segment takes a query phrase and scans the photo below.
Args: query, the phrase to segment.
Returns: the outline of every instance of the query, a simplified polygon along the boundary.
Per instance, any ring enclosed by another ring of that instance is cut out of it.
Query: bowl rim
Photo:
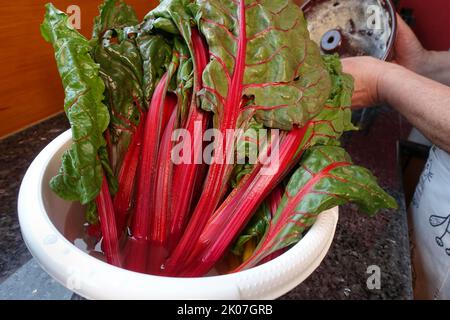
[[[43,199],[42,191],[45,186],[44,175],[50,162],[60,150],[71,143],[71,131],[67,130],[55,139],[39,153],[25,174],[19,191],[18,204],[19,221],[23,238],[29,250],[44,270],[65,287],[88,299],[246,299],[275,299],[291,290],[308,277],[320,264],[330,248],[335,232],[338,219],[338,208],[333,208],[320,214],[316,222],[301,240],[284,254],[264,264],[238,273],[198,278],[177,278],[156,276],[138,273],[113,266],[87,254],[67,240],[54,225],[47,214]]]

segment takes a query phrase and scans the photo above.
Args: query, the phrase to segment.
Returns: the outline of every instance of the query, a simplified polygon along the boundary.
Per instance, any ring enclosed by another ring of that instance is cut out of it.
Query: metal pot
[[[391,0],[309,0],[301,6],[308,24],[308,28],[312,38],[319,46],[323,53],[337,53],[341,58],[353,56],[358,56],[369,55],[384,60],[391,60],[393,57],[393,45],[395,41],[397,24],[395,8]]]

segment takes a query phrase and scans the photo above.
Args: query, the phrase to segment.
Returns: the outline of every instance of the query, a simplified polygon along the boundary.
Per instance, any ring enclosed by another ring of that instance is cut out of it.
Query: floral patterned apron
[[[428,161],[423,172],[410,207],[412,234],[412,252],[414,287],[415,297],[419,299],[450,299],[450,155],[436,147],[432,147]]]

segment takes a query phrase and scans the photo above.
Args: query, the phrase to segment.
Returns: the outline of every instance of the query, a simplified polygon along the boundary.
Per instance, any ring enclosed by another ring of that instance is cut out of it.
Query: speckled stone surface
[[[5,139],[0,140],[0,282],[10,275],[17,269],[31,258],[31,257],[21,237],[17,214],[17,197],[22,179],[28,167],[40,151],[53,139],[67,129],[69,125],[64,115],[59,115],[46,121]]]
[[[396,147],[398,139],[406,139],[412,127],[399,114],[383,107],[368,131],[351,133],[345,137],[344,142],[345,147],[352,157],[355,163],[367,167],[378,177],[379,182],[390,194],[396,198],[400,206],[398,210],[387,210],[372,218],[363,216],[354,205],[347,205],[340,208],[340,215],[335,237],[332,246],[320,267],[303,283],[282,298],[285,299],[413,299],[407,217],[397,164],[397,156]],[[367,279],[372,274],[367,273],[368,266],[379,266],[381,277],[380,290],[370,290],[367,286]]]
[[[400,210],[385,211],[373,219],[361,215],[355,206],[349,205],[341,208],[339,221],[334,241],[329,252],[320,267],[303,283],[281,299],[408,299],[412,298],[409,246],[406,212],[397,171],[396,158],[396,141],[407,136],[411,126],[396,113],[383,108],[369,132],[359,132],[346,136],[345,145],[356,163],[368,167],[379,177],[380,184],[389,192],[398,199]],[[21,238],[17,217],[17,195],[21,180],[28,166],[41,149],[59,134],[68,128],[68,124],[62,114],[47,121],[1,141],[0,148],[0,235],[0,282],[10,275],[28,260],[30,256]],[[372,265],[379,266],[381,274],[381,289],[369,290],[366,283],[368,277],[367,268]],[[53,290],[59,290],[57,285]]]
[[[282,298],[285,299],[412,299],[410,263],[409,256],[409,245],[407,236],[408,232],[404,214],[396,211],[386,211],[374,218],[368,218],[361,215],[355,206],[350,205],[340,208],[340,218],[333,243],[328,254],[318,269],[303,283]],[[367,274],[368,267],[374,265],[380,267],[381,281],[379,290],[370,290],[367,286],[367,279],[373,273]],[[395,194],[390,190],[390,194]]]

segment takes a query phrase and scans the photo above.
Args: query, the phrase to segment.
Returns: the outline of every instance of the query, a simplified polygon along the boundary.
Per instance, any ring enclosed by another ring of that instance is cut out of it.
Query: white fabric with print
[[[413,274],[415,281],[415,297],[421,299],[450,299],[450,155],[436,147],[432,147],[428,161],[423,172],[410,208],[411,214],[413,245],[412,251],[413,267]]]

